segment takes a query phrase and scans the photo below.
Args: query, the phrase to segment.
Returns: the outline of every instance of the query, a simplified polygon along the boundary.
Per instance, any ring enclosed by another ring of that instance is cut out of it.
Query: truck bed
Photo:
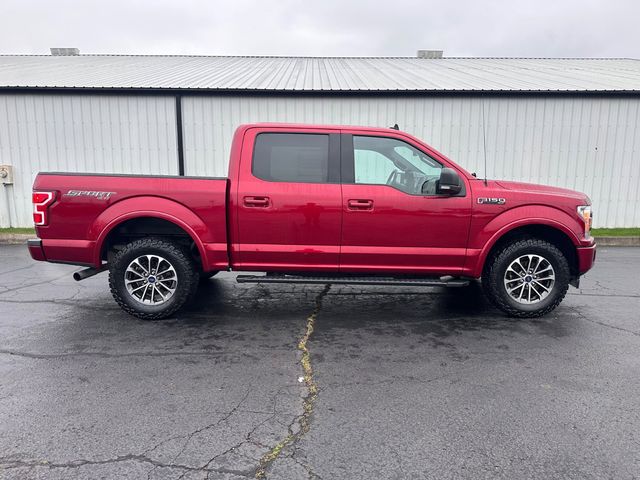
[[[111,228],[129,218],[144,216],[171,221],[181,227],[190,235],[198,240],[200,253],[208,264],[219,266],[227,264],[226,205],[228,182],[227,178],[192,177],[45,172],[37,175],[34,184],[34,191],[56,191],[56,200],[49,210],[49,225],[36,227],[37,235],[42,241],[42,252],[46,260],[54,262],[81,264],[97,267],[101,264],[102,245]]]

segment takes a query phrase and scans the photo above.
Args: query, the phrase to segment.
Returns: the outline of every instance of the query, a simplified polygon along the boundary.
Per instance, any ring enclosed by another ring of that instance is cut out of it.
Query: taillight
[[[56,196],[56,192],[32,192],[33,212],[33,218],[35,226],[43,226],[48,224],[48,207],[55,202]]]

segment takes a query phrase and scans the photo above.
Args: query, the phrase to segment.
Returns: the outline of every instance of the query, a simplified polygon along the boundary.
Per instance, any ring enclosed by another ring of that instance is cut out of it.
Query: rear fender
[[[577,221],[565,212],[556,208],[542,205],[529,205],[511,209],[499,215],[486,224],[482,230],[477,234],[475,239],[471,239],[465,269],[468,275],[476,278],[481,276],[485,262],[491,250],[498,240],[511,231],[520,227],[538,225],[543,225],[551,227],[565,234],[577,248],[580,244],[580,228]]]
[[[98,267],[101,263],[101,253],[105,240],[110,232],[124,221],[145,217],[157,218],[169,221],[183,229],[193,240],[198,250],[203,263],[204,269],[207,255],[202,239],[207,239],[211,238],[211,232],[202,219],[182,204],[164,198],[144,196],[123,200],[109,207],[98,216],[91,226],[89,232],[89,239],[95,239],[94,265]]]

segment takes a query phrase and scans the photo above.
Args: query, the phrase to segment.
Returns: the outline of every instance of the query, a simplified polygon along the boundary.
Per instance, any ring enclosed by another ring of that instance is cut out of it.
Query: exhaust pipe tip
[[[103,265],[99,268],[94,268],[90,267],[83,270],[78,271],[74,272],[72,276],[75,281],[80,281],[93,276],[100,273],[106,269],[106,265]]]

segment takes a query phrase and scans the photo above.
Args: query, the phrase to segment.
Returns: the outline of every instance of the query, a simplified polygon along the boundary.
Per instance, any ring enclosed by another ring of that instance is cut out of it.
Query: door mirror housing
[[[453,169],[444,167],[441,171],[440,179],[436,183],[436,194],[440,195],[453,196],[458,194],[462,191],[463,183],[458,173]]]

